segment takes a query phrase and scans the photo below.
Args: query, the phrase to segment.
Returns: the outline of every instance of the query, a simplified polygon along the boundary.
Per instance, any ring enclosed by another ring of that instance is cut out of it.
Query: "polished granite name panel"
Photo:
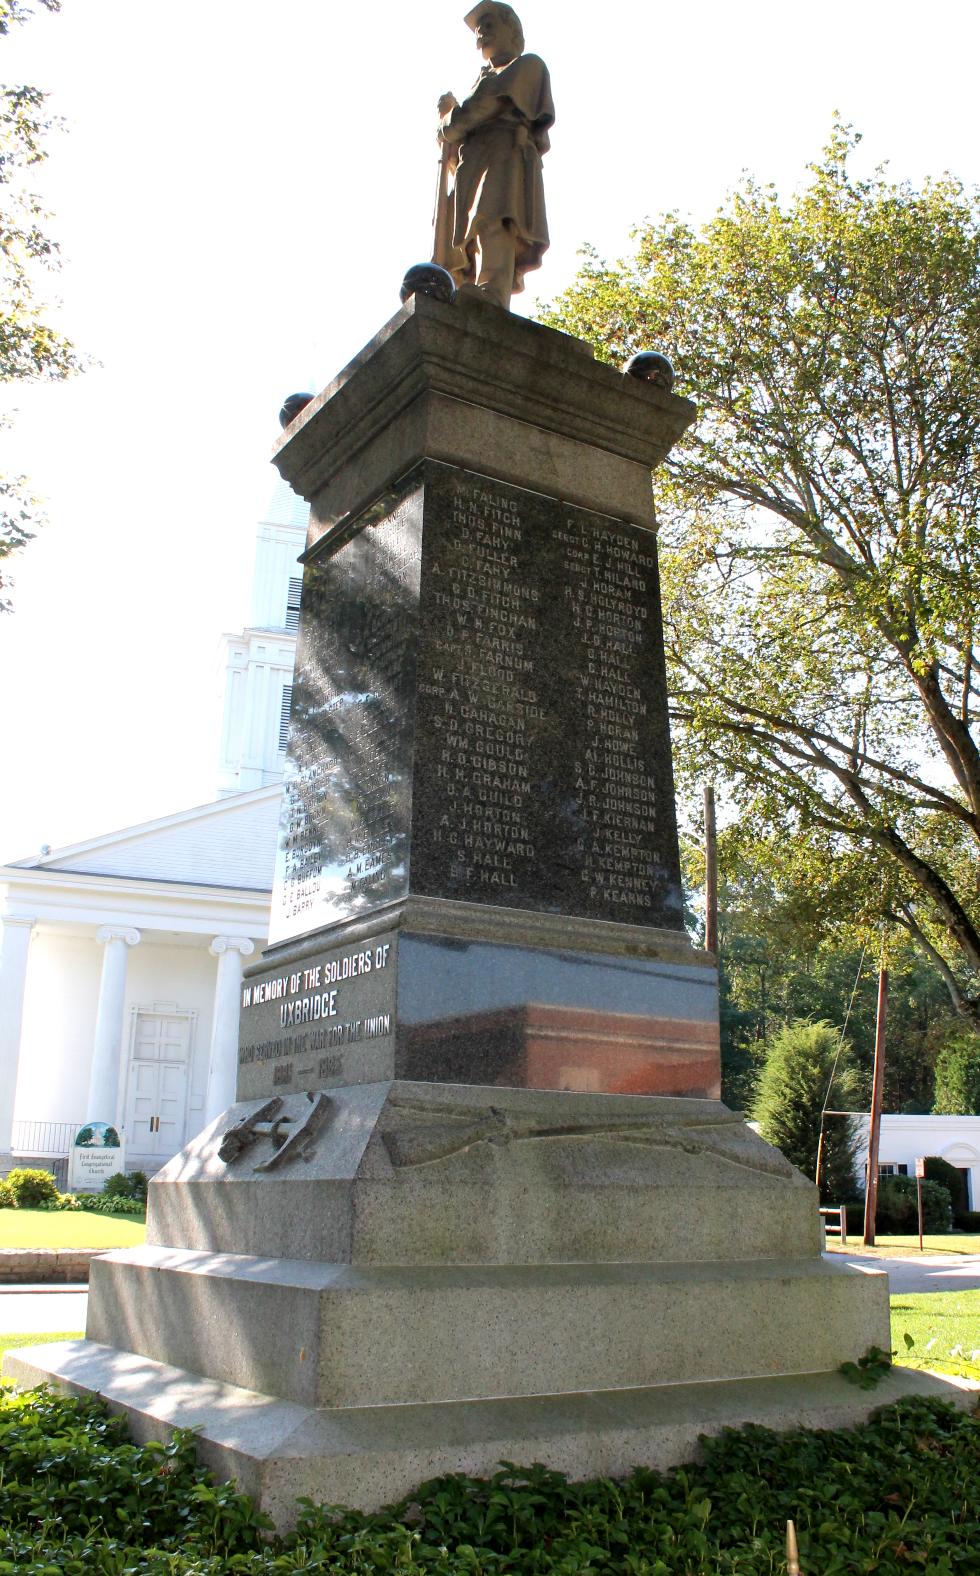
[[[640,527],[458,469],[426,461],[394,492],[320,547],[306,566],[270,936],[273,946],[373,912],[408,894],[680,930],[682,915],[655,539]]]
[[[336,549],[305,564],[270,926],[270,943],[315,931],[386,904],[408,894],[416,652],[423,507],[423,489],[418,485],[369,511]]]
[[[238,1093],[240,1099],[396,1078],[466,1084],[719,1098],[719,1045],[715,970],[701,961],[691,963],[415,934],[404,930],[377,933],[354,945],[321,950],[313,946],[300,964],[251,972],[243,988]]]
[[[412,891],[418,894],[635,924],[682,927],[682,913],[655,538],[642,528],[468,472],[432,465],[426,473],[412,834]]]

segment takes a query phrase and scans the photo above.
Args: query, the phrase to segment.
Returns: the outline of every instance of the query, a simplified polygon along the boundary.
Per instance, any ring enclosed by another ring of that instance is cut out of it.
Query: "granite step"
[[[143,1246],[102,1255],[92,1275],[87,1334],[93,1340],[309,1406],[371,1406],[564,1392],[829,1369],[889,1340],[888,1282],[885,1273],[860,1275],[828,1257],[717,1263],[411,1266],[366,1267]]]

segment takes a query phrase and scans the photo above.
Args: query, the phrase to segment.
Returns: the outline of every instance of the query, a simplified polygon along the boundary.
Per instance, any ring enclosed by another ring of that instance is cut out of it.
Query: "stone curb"
[[[0,1249],[0,1285],[14,1282],[36,1284],[48,1282],[62,1282],[85,1283],[89,1278],[89,1267],[91,1259],[106,1249]]]

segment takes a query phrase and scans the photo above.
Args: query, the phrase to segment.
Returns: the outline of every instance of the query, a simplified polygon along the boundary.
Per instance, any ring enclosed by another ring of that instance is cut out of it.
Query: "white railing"
[[[11,1153],[17,1156],[44,1157],[67,1157],[76,1133],[84,1123],[80,1122],[14,1121],[12,1128]]]

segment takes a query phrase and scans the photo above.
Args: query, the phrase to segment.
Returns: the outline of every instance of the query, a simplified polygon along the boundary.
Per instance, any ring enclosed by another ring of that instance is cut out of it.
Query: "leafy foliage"
[[[141,1219],[146,1217],[146,1203],[137,1197],[123,1195],[107,1194],[103,1192],[96,1195],[86,1195],[83,1206],[86,1210],[101,1214],[130,1217]]]
[[[44,1212],[55,1212],[78,1211],[82,1209],[82,1201],[75,1194],[58,1192],[53,1199],[46,1199],[36,1204],[35,1209]]]
[[[815,888],[869,922],[884,913],[913,937],[939,969],[957,1011],[980,1026],[980,899],[974,874],[980,833],[980,752],[977,745],[976,579],[980,545],[980,199],[947,176],[915,191],[884,176],[855,180],[847,162],[857,139],[838,124],[806,190],[783,206],[772,189],[748,180],[700,232],[670,213],[637,231],[635,257],[612,268],[590,253],[576,282],[546,315],[546,321],[589,339],[615,364],[650,344],[666,347],[700,409],[658,483],[669,669],[680,780],[703,781],[708,772],[728,787],[748,828],[806,851]]]
[[[948,1041],[937,1058],[935,1073],[935,1087],[933,1111],[937,1114],[980,1114],[980,1034],[964,1033]]]
[[[137,1201],[145,1205],[148,1189],[148,1180],[144,1171],[137,1170],[130,1173],[116,1172],[106,1178],[102,1188],[102,1197]]]
[[[890,1576],[918,1568],[943,1576],[965,1572],[980,1541],[980,1521],[975,1490],[980,1463],[980,1431],[975,1420],[935,1402],[912,1401],[886,1408],[870,1423],[855,1430],[778,1435],[754,1426],[705,1441],[700,1461],[663,1475],[640,1468],[624,1480],[569,1483],[561,1473],[506,1464],[487,1481],[452,1475],[424,1484],[411,1499],[373,1515],[303,1503],[295,1532],[263,1541],[263,1521],[232,1485],[213,1486],[194,1464],[192,1436],[181,1432],[170,1446],[133,1447],[99,1403],[39,1394],[0,1401],[0,1449],[6,1466],[0,1489],[0,1573],[133,1576],[217,1576],[231,1573],[360,1576],[391,1571],[434,1576],[704,1576],[768,1576],[781,1568],[786,1519],[796,1520],[803,1568],[829,1574],[872,1570]]]
[[[966,1168],[958,1168],[939,1156],[925,1156],[925,1179],[942,1184],[949,1192],[951,1205],[955,1215],[967,1210],[969,1202],[969,1193],[968,1172]]]
[[[809,1178],[815,1178],[820,1134],[820,1116],[830,1090],[834,1091],[830,1109],[858,1109],[860,1081],[853,1065],[850,1046],[825,1022],[796,1021],[783,1028],[770,1042],[751,1109],[763,1137],[778,1148]],[[836,1203],[849,1198],[854,1190],[855,1142],[849,1121],[839,1118],[826,1121],[821,1180],[821,1196]]]
[[[56,1203],[60,1195],[53,1173],[44,1169],[19,1167],[11,1170],[6,1177],[7,1185],[14,1198],[17,1207],[32,1208],[45,1203]]]
[[[0,86],[0,382],[64,378],[79,366],[72,345],[46,322],[45,309],[35,295],[38,270],[56,264],[57,247],[43,228],[45,217],[39,198],[27,186],[28,171],[45,159],[44,138],[52,123],[44,117],[45,94],[34,86]],[[37,505],[24,476],[0,477],[0,591],[6,583],[3,562],[32,538],[38,519]],[[0,0],[0,38],[31,15],[31,9],[19,0]],[[60,0],[40,0],[48,11],[60,10]],[[9,609],[9,602],[0,597],[0,611]]]
[[[0,1451],[5,1467],[0,1489],[0,1571],[81,1573],[139,1571],[154,1572],[228,1569],[206,1561],[216,1553],[235,1555],[257,1549],[267,1522],[232,1485],[211,1486],[197,1463],[193,1434],[180,1430],[170,1445],[135,1446],[128,1441],[122,1420],[109,1417],[100,1401],[68,1399],[43,1392],[4,1398],[0,1406]]]
[[[855,1362],[844,1362],[840,1367],[840,1372],[845,1379],[863,1389],[872,1389],[890,1372],[892,1364],[891,1359],[892,1354],[885,1352],[876,1346],[871,1346],[866,1353]]]
[[[915,1233],[918,1228],[917,1190],[914,1178],[902,1176],[886,1176],[879,1179],[876,1207],[876,1231],[895,1234]],[[925,1232],[940,1234],[949,1232],[952,1225],[952,1212],[949,1188],[939,1182],[926,1179],[922,1183],[923,1219]]]
[[[874,1048],[880,936],[849,920],[849,904],[843,895],[828,906],[826,895],[812,888],[806,853],[773,840],[761,843],[736,822],[725,828],[718,839],[720,878],[720,992],[723,1099],[738,1110],[749,1104],[768,1041],[785,1024],[797,1018],[824,1020],[847,1032],[855,1065],[870,1085]],[[888,1112],[929,1112],[933,1105],[933,1070],[938,1052],[950,1038],[962,1033],[962,1020],[955,1016],[940,974],[911,941],[894,937],[888,949],[889,989],[884,1107]],[[703,855],[690,843],[684,844],[685,878],[692,890],[703,886]]]

